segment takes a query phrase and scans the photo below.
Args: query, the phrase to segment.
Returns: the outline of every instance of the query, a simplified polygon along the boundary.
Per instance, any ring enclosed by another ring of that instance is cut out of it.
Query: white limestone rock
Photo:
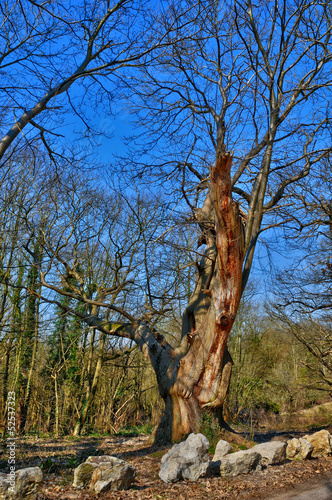
[[[261,465],[272,465],[281,464],[285,462],[286,458],[286,451],[287,443],[280,441],[269,441],[269,442],[256,445],[250,449],[255,452],[261,454],[261,462],[260,460]]]
[[[314,449],[313,445],[310,442],[303,438],[298,439],[294,438],[287,442],[286,455],[286,459],[296,459],[301,460],[306,459],[311,457],[312,452]]]
[[[12,475],[6,474],[0,474],[0,500],[37,500],[38,494],[38,490],[43,478],[42,470],[38,467],[31,467],[18,470]],[[15,481],[13,481],[14,474],[15,474]]]
[[[73,486],[76,488],[86,488],[89,484],[89,488],[96,493],[126,489],[129,489],[136,475],[136,469],[123,460],[117,457],[104,455],[106,456],[91,456],[83,463],[78,466],[74,472],[74,481]]]
[[[89,463],[94,465],[94,466],[98,467],[107,463],[108,465],[113,466],[126,463],[125,461],[115,456],[103,455],[101,456],[89,456],[85,463]]]
[[[332,455],[332,437],[330,433],[326,430],[322,430],[311,435],[304,436],[304,439],[313,445],[313,450],[311,455],[313,458],[320,457],[324,457]]]
[[[209,447],[209,441],[203,434],[190,434],[184,442],[174,445],[169,452],[164,455],[161,461],[161,468],[159,476],[165,483],[175,482],[183,479],[192,481],[196,481],[200,477],[206,474],[210,460],[208,451]]]
[[[93,472],[89,489],[94,491],[97,494],[109,491],[125,490],[129,489],[136,475],[136,468],[125,462],[121,464],[111,465],[107,463],[101,465]]]
[[[10,477],[9,479],[9,474],[4,473],[0,473],[0,500],[10,500],[15,497],[10,493],[10,489],[12,488],[14,492],[14,490],[15,486],[11,484]]]
[[[84,488],[90,483],[92,475],[94,471],[98,466],[95,464],[85,462],[81,464],[74,470],[74,478],[73,487],[78,489],[82,489]]]
[[[217,444],[215,451],[215,453],[211,463],[209,467],[210,471],[214,474],[218,474],[220,471],[220,467],[221,459],[227,455],[232,452],[232,447],[228,442],[224,440],[220,440]]]
[[[220,460],[220,475],[227,477],[233,477],[242,474],[246,474],[251,472],[255,470],[260,467],[261,455],[257,452],[251,450],[253,449],[248,449],[250,450],[241,451],[228,455],[227,455]]]

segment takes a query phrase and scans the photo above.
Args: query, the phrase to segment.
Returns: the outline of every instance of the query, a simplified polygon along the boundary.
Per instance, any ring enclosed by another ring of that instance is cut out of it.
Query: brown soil
[[[287,491],[295,491],[304,484],[313,485],[332,478],[332,457],[321,458],[304,461],[291,461],[279,466],[268,467],[263,470],[229,479],[208,476],[195,482],[184,481],[173,484],[166,484],[159,479],[160,459],[169,448],[158,448],[151,446],[149,435],[131,438],[113,437],[106,438],[50,439],[28,439],[16,441],[17,468],[40,465],[44,474],[44,480],[40,500],[94,499],[95,495],[87,490],[79,491],[72,488],[73,469],[91,455],[115,455],[126,460],[136,467],[137,473],[132,489],[127,491],[111,492],[99,495],[99,499],[126,500],[171,500],[258,499],[267,499],[281,495]],[[272,435],[257,435],[254,440],[258,442],[270,439]],[[8,464],[3,459],[0,465],[5,473]],[[5,445],[2,451],[6,453]]]

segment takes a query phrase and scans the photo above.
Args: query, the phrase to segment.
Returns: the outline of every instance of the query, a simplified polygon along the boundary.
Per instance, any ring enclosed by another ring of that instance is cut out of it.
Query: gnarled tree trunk
[[[232,200],[230,173],[232,158],[231,154],[225,154],[218,159],[211,172],[211,183],[210,192],[197,218],[204,231],[204,240],[207,246],[198,268],[198,277],[196,287],[183,317],[182,339],[179,347],[173,350],[157,333],[152,343],[148,327],[142,325],[135,330],[135,339],[150,360],[155,370],[161,394],[165,401],[165,413],[156,435],[156,441],[167,440],[177,441],[190,432],[197,432],[201,422],[201,413],[203,408],[219,408],[223,405],[229,386],[232,362],[226,343],[237,313],[242,291],[242,270],[244,254],[244,229],[237,204]]]

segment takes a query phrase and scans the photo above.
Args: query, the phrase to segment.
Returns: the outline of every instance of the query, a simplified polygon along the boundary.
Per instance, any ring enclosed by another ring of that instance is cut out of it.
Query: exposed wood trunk
[[[159,444],[181,441],[184,436],[192,432],[196,433],[200,430],[202,415],[202,409],[199,400],[193,396],[186,399],[174,393],[170,390],[164,398],[165,402],[165,407],[164,414],[155,434],[155,442]],[[222,368],[222,386],[224,390],[223,395],[225,399],[229,386],[232,362],[226,346]],[[222,411],[218,416],[219,420],[222,420]]]
[[[165,402],[165,414],[156,433],[156,441],[177,441],[190,432],[197,432],[201,423],[201,413],[204,408],[221,408],[228,391],[231,373],[232,361],[227,349],[227,340],[235,319],[239,305],[242,291],[242,270],[244,255],[244,229],[238,206],[232,199],[230,174],[232,159],[230,153],[220,157],[211,171],[211,183],[210,192],[198,216],[199,223],[204,232],[204,241],[207,246],[198,268],[198,277],[196,287],[183,317],[182,339],[179,348],[173,349],[156,335],[154,340],[146,327],[141,326],[136,329],[134,338],[151,362],[156,372],[160,392]]]
[[[217,254],[213,284],[209,291],[211,300],[205,319],[193,334],[188,351],[181,359],[175,383],[170,392],[186,399],[193,397],[198,400],[200,407],[218,407],[222,405],[227,392],[228,385],[222,377],[223,371],[227,371],[231,363],[227,363],[223,370],[223,362],[227,339],[233,325],[241,297],[242,285],[242,268],[244,252],[244,235],[242,223],[237,204],[232,200],[230,174],[232,155],[227,154],[219,158],[211,172],[211,194],[215,215],[215,225]]]

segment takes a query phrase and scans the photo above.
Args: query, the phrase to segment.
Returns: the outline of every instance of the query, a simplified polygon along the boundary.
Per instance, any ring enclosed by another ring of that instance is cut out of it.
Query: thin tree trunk
[[[20,433],[21,427],[21,408],[23,404],[24,396],[22,384],[20,382],[21,374],[22,350],[23,327],[22,323],[19,328],[20,328],[19,339],[17,343],[16,350],[16,356],[14,374],[14,383],[13,385],[16,393],[17,407],[16,433]]]
[[[54,379],[55,401],[55,437],[59,438],[59,398],[58,389],[57,372],[55,372],[53,376],[52,374],[52,378]]]
[[[75,436],[79,436],[83,428],[86,421],[89,409],[92,403],[97,389],[98,383],[100,376],[103,362],[104,354],[104,349],[106,337],[104,334],[101,334],[99,348],[98,358],[95,369],[94,376],[91,386],[91,388],[84,402],[83,407],[81,411],[79,420],[76,424],[73,434]]]
[[[9,342],[8,341],[5,348],[4,365],[3,377],[2,398],[3,402],[2,407],[2,419],[1,426],[3,430],[2,436],[4,440],[5,438],[7,426],[7,414],[8,406],[7,408],[8,388],[9,370],[10,356],[12,348],[13,339],[11,338]]]
[[[36,361],[36,357],[38,345],[39,325],[39,306],[40,300],[38,297],[36,301],[35,320],[35,330],[33,346],[32,353],[26,386],[24,402],[21,411],[21,427],[20,431],[23,435],[26,432],[27,418],[30,400],[31,394],[31,387],[33,374]],[[40,286],[39,291],[40,293]]]

